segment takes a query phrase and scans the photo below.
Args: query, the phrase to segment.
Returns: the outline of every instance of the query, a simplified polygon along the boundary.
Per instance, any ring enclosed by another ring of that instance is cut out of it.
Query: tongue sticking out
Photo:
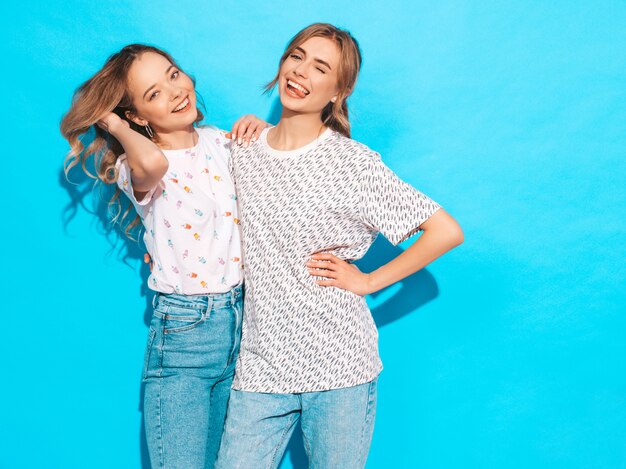
[[[300,98],[304,98],[307,94],[297,88],[292,86],[288,83],[287,86],[289,90]]]

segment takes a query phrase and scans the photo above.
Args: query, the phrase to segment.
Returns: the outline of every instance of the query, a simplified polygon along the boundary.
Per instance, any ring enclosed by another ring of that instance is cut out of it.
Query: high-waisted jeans
[[[170,469],[198,469],[213,468],[223,432],[226,410],[237,357],[239,351],[243,306],[243,289],[239,286],[226,293],[207,295],[156,294],[154,302],[154,312],[151,322],[146,350],[143,377],[145,385],[144,414],[147,441],[152,467]]]

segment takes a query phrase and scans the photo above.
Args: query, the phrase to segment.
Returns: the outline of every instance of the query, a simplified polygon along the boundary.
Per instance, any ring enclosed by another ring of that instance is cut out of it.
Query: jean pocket
[[[156,334],[156,330],[150,328],[147,343],[144,356],[144,361],[142,377],[144,379],[146,379],[148,375],[150,364],[150,360],[153,350],[154,341]]]
[[[195,308],[188,308],[172,306],[168,306],[163,310],[155,309],[155,313],[159,314],[162,318],[163,324],[163,333],[168,334],[179,333],[192,330],[207,319],[201,311]]]

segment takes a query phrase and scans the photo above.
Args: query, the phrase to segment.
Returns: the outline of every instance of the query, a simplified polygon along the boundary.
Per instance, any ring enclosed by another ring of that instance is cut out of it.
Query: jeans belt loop
[[[160,295],[160,292],[155,292],[155,293],[152,300],[152,305],[153,309],[156,308],[156,307],[158,303],[158,299]]]
[[[208,295],[207,298],[207,305],[206,309],[203,314],[205,320],[208,319],[210,312],[212,308],[213,301],[213,297],[210,295]]]
[[[233,308],[236,303],[237,295],[236,288],[238,287],[234,286],[230,291],[230,298],[231,305]]]

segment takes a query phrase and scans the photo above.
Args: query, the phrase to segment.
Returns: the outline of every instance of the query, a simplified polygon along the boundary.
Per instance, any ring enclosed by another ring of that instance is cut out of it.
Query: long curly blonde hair
[[[102,68],[75,91],[69,111],[63,116],[60,127],[62,135],[68,140],[71,149],[64,162],[65,174],[68,178],[70,170],[79,164],[87,176],[106,184],[116,184],[118,176],[116,161],[125,152],[119,141],[96,125],[99,120],[109,112],[113,112],[129,123],[132,129],[158,143],[158,135],[148,135],[145,127],[138,125],[126,117],[127,112],[135,113],[128,87],[128,73],[134,61],[146,52],[156,53],[164,57],[176,67],[180,68],[168,53],[156,47],[140,44],[132,44],[126,46],[116,53],[110,56]],[[121,190],[116,186],[115,193],[108,202],[109,210],[113,223],[119,223],[126,235],[132,238],[131,234],[136,227],[140,227],[140,219],[130,203],[124,208],[120,196]],[[95,131],[95,138],[86,147],[81,139],[92,127]],[[94,174],[88,169],[89,157],[93,157]],[[198,116],[195,123],[199,123],[204,117],[198,108]]]

